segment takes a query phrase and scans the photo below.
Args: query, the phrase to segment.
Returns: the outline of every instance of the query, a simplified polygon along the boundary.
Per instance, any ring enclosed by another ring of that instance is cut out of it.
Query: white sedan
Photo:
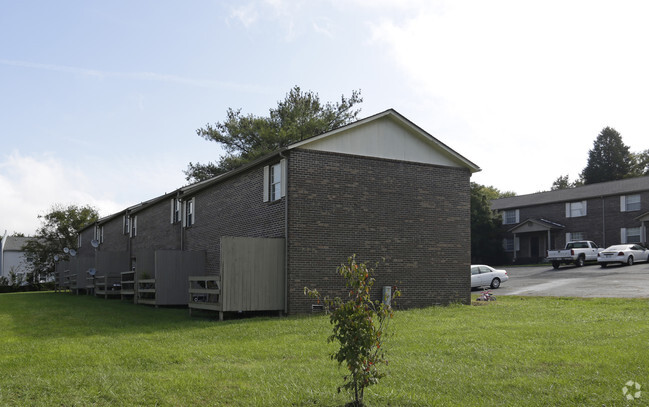
[[[617,245],[611,246],[598,254],[597,260],[601,267],[605,267],[609,264],[617,263],[631,265],[638,261],[648,261],[649,255],[649,250],[637,244],[624,244],[622,245]]]
[[[503,270],[498,270],[486,265],[471,265],[471,288],[478,287],[484,287],[488,286],[494,289],[498,288],[502,282],[508,281],[507,271]]]

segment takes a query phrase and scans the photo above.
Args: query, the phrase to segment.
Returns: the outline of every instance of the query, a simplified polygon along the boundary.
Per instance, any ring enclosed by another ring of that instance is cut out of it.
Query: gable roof
[[[23,251],[23,246],[29,241],[34,238],[29,237],[25,237],[7,236],[5,244],[2,251],[15,251],[19,252]]]
[[[181,194],[190,196],[216,183],[226,180],[239,173],[277,157],[283,157],[283,152],[301,148],[310,149],[316,143],[350,132],[358,128],[383,119],[388,119],[400,126],[403,130],[425,142],[430,148],[434,149],[453,163],[452,165],[467,168],[472,173],[481,171],[480,167],[464,157],[416,125],[392,108],[382,112],[346,125],[322,134],[310,137],[256,159],[240,167],[223,174],[180,188]],[[348,150],[347,154],[372,156],[382,158],[400,159],[404,161],[415,161],[397,157],[388,157],[371,154],[360,154]],[[342,153],[346,151],[335,151]]]
[[[209,187],[214,184],[228,179],[240,173],[277,157],[281,157],[284,152],[294,149],[303,148],[309,149],[326,140],[347,135],[354,130],[382,120],[388,120],[397,125],[404,136],[402,139],[410,135],[419,141],[429,152],[436,151],[439,156],[437,164],[466,168],[472,173],[482,171],[479,167],[416,125],[392,108],[382,112],[346,125],[322,134],[310,137],[256,159],[240,167],[220,175],[179,188],[174,191],[140,203],[132,206],[124,210],[102,218],[98,220],[97,224],[101,225],[119,215],[126,213],[135,214],[165,199],[169,199],[175,196],[190,196]],[[346,152],[355,155],[364,155],[392,159],[399,159],[405,161],[417,161],[417,158],[408,160],[408,157],[404,157],[405,151],[401,151],[402,156],[384,156],[374,151],[368,151],[364,154],[354,150]],[[381,134],[382,140],[372,140],[374,145],[390,139],[385,134]],[[403,140],[390,140],[399,147],[403,147]],[[80,230],[84,230],[95,225],[94,223]],[[391,151],[395,150],[387,147],[383,150]],[[426,154],[425,150],[419,154]],[[347,151],[336,151],[343,153]]]
[[[520,223],[507,231],[513,233],[530,232],[534,232],[552,230],[558,230],[566,228],[564,225],[541,218],[528,218],[528,219]]]
[[[536,205],[565,202],[571,202],[593,198],[619,195],[623,195],[645,191],[649,191],[649,176],[640,177],[592,184],[574,188],[543,192],[498,199],[491,202],[491,208],[494,210],[510,209]]]
[[[287,149],[303,148],[329,151],[339,153],[435,164],[468,168],[472,173],[482,171],[478,166],[455,151],[393,109],[384,111],[333,130],[301,141],[290,145]],[[380,123],[384,123],[382,127],[378,127]],[[365,131],[360,129],[364,127]]]

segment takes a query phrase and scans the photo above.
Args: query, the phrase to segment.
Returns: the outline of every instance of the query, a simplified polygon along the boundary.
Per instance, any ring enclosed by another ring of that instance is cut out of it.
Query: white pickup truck
[[[597,261],[598,253],[604,249],[598,247],[593,241],[574,241],[572,242],[568,242],[564,250],[549,250],[547,253],[547,260],[550,261],[554,269],[558,269],[561,264],[573,264],[577,267],[580,267],[584,265],[586,261]]]

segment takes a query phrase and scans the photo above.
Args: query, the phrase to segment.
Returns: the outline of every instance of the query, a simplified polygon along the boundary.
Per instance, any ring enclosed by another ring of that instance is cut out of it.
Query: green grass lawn
[[[325,342],[331,329],[327,317],[254,318],[221,322],[200,318],[189,318],[187,310],[154,308],[61,293],[0,294],[0,405],[71,406],[210,406],[292,406],[342,406],[351,398],[335,391],[344,373],[328,356],[335,346]],[[365,403],[371,406],[485,405],[526,406],[582,405],[587,406],[649,405],[649,300],[532,298],[500,297],[496,302],[480,306],[450,306],[397,312],[391,326],[393,334],[388,340],[389,376],[366,392]],[[621,390],[629,379],[640,383],[645,391],[639,400],[626,401]]]

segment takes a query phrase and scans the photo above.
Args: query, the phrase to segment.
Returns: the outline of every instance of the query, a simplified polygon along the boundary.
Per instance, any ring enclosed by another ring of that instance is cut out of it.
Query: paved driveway
[[[507,270],[510,278],[498,289],[492,291],[496,295],[552,296],[595,297],[624,297],[649,298],[649,263],[641,263],[631,266],[610,266],[602,269],[599,265],[587,265],[578,269],[572,266],[563,266],[555,271],[551,266],[541,267],[499,267]]]

